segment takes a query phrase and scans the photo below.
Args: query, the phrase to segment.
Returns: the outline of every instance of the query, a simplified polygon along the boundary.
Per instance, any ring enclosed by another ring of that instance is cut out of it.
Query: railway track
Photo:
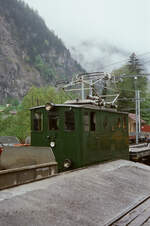
[[[132,226],[139,226],[146,225],[144,226],[150,225],[150,195],[148,196],[147,196],[141,200],[133,206],[129,207],[128,209],[118,216],[110,221],[104,226],[127,226],[125,225]]]

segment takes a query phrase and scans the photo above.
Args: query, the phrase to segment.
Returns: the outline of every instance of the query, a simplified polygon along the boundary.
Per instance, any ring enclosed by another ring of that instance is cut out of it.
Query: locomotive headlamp
[[[50,142],[50,146],[51,148],[55,147],[55,142],[53,141]]]
[[[53,108],[53,104],[51,103],[47,103],[45,104],[45,108],[48,112],[49,111]]]
[[[71,165],[71,161],[68,159],[67,158],[64,162],[64,168],[68,169]]]

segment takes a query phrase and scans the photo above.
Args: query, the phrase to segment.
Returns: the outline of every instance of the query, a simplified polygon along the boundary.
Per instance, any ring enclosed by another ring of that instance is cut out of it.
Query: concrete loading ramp
[[[57,174],[57,163],[54,156],[52,149],[49,147],[33,147],[29,146],[13,147],[8,146],[6,147],[5,147],[0,156],[0,189],[4,189],[6,188],[15,186],[37,180],[42,179],[53,176]]]
[[[13,147],[7,146],[3,148],[5,149],[4,150],[0,156],[0,170],[5,170],[12,169],[29,166],[35,165],[48,163],[55,162],[55,157],[51,148],[49,147],[41,147],[25,146]]]
[[[48,179],[6,190],[0,191],[0,223],[4,226],[8,225],[15,226],[37,225],[40,226],[55,226],[59,225],[64,226],[68,225],[75,226],[79,225],[92,226],[110,225],[112,221],[129,209],[133,208],[136,204],[150,195],[150,167],[142,164],[123,160],[116,161],[98,165],[68,173],[64,173]]]

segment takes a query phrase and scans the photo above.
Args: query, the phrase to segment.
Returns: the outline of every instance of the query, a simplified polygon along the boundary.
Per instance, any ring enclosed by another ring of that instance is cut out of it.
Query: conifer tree
[[[135,73],[133,74],[137,73],[138,74],[142,72],[143,70],[142,65],[137,57],[135,53],[132,53],[130,57],[129,56],[128,67],[130,73]]]
[[[140,61],[137,57],[135,53],[132,53],[130,57],[129,58],[128,63],[119,69],[113,72],[118,82],[116,85],[116,91],[120,93],[119,99],[118,102],[118,110],[123,111],[131,112],[135,113],[135,90],[140,90],[141,99],[142,97],[143,99],[146,95],[147,87],[147,77],[142,75],[144,70]],[[142,74],[141,76],[139,75]]]

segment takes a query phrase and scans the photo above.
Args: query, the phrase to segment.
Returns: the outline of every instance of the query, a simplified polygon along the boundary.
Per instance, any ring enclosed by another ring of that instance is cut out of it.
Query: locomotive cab
[[[31,145],[34,146],[47,147],[51,147],[52,150],[57,162],[58,162],[58,167],[60,171],[68,169],[72,169],[77,168],[96,163],[104,161],[116,159],[128,159],[129,152],[128,147],[128,130],[127,126],[128,115],[125,113],[118,112],[111,110],[102,109],[98,106],[85,105],[75,104],[47,104],[44,106],[35,107],[31,108]]]
[[[58,162],[58,166],[60,170],[70,168],[75,168],[74,164],[76,161],[76,167],[80,167],[78,160],[80,158],[78,155],[77,149],[79,149],[79,134],[80,128],[78,128],[77,118],[77,114],[72,107],[69,107],[61,105],[55,105],[51,108],[47,108],[47,104],[45,107],[33,108],[31,110],[31,119],[32,123],[31,134],[31,145],[36,146],[46,146],[51,147],[57,162]]]

